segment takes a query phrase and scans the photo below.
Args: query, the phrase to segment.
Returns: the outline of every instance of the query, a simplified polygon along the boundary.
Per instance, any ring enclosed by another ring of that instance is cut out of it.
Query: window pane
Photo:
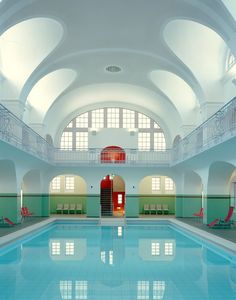
[[[160,255],[160,244],[156,242],[152,242],[151,245],[151,254],[152,256],[156,256]]]
[[[107,111],[107,127],[110,128],[119,128],[119,108],[108,108]]]
[[[63,132],[61,139],[60,148],[66,150],[72,150],[72,132]]]
[[[65,189],[68,191],[74,191],[74,182],[75,178],[72,176],[66,176],[65,179]]]
[[[88,132],[76,132],[76,149],[79,150],[87,150],[88,148]]]
[[[154,135],[154,150],[159,151],[165,151],[166,149],[166,145],[165,138],[163,132],[155,132]]]
[[[168,177],[166,177],[165,180],[165,190],[168,191],[173,191],[174,189],[174,183],[172,179]]]
[[[135,112],[130,110],[124,109],[123,110],[123,128],[131,129],[135,128]]]
[[[98,110],[93,110],[92,113],[92,128],[104,128],[104,109],[96,109]]]
[[[138,133],[138,149],[142,151],[146,151],[150,150],[150,133]]]
[[[57,177],[53,178],[53,179],[51,183],[51,189],[54,190],[60,190],[60,186],[61,180],[60,182],[60,177]]]
[[[66,128],[72,128],[73,126],[73,121],[71,121],[67,126]]]
[[[81,115],[76,118],[76,127],[79,128],[88,128],[88,113],[85,113]]]
[[[159,191],[161,187],[161,178],[159,177],[152,177],[152,191]]]
[[[137,299],[140,300],[145,300],[149,299],[149,281],[138,281],[137,286]]]
[[[160,129],[160,126],[156,123],[154,121],[154,128],[156,129]]]
[[[150,128],[150,118],[140,113],[138,113],[138,128]]]

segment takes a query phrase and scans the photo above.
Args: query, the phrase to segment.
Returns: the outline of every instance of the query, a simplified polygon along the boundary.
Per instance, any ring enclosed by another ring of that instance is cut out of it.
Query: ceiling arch
[[[164,30],[164,40],[177,57],[183,61],[193,73],[199,82],[204,92],[207,101],[222,101],[223,95],[223,88],[220,81],[224,73],[223,63],[224,59],[224,54],[227,48],[227,45],[220,35],[211,28],[194,21],[185,19],[176,19],[168,22]]]
[[[76,72],[71,69],[59,69],[48,74],[41,78],[33,88],[28,96],[27,104],[35,111],[34,118],[34,122],[39,123],[43,121],[44,116],[57,97],[75,80],[76,76]]]
[[[62,25],[57,21],[50,18],[38,17],[25,20],[16,24],[8,29],[0,36],[1,58],[1,71],[3,78],[3,82],[2,97],[5,99],[10,98],[18,98],[20,94],[21,90],[28,78],[37,66],[55,49],[62,39],[64,31]]]
[[[193,90],[182,78],[171,72],[163,70],[157,70],[150,73],[150,78],[155,85],[171,100],[182,117],[184,123],[189,124],[196,123],[196,119],[194,123],[194,120],[196,117],[196,109],[200,106],[196,98],[196,95]]]
[[[158,122],[158,123],[168,135],[169,143],[182,125],[182,121],[180,115],[172,103],[154,92],[139,86],[129,85],[131,84],[107,83],[102,84],[97,84],[85,86],[76,89],[59,98],[50,108],[45,116],[44,121],[49,134],[53,135],[54,141],[58,131],[61,132],[70,121],[79,114],[91,109],[103,107],[114,106],[141,111]]]

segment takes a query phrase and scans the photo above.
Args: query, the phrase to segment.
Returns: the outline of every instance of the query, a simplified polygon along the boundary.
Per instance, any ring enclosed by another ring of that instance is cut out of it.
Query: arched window
[[[160,126],[152,119],[145,115],[139,112],[122,108],[111,107],[113,108],[101,108],[83,113],[71,120],[65,129],[64,129],[61,137],[60,148],[64,150],[88,150],[89,140],[89,131],[94,132],[98,129],[108,128],[125,129],[137,132],[138,140],[138,149],[141,151],[147,151],[151,150],[158,151],[166,151],[166,143],[164,133]]]

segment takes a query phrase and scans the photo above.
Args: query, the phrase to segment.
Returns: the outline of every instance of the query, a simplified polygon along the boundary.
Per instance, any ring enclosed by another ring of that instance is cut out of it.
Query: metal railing
[[[130,165],[136,166],[143,165],[147,166],[166,165],[175,165],[206,150],[211,148],[231,138],[236,136],[236,96],[212,116],[175,145],[171,150],[159,151],[142,151],[135,149],[124,149],[124,154],[117,150],[113,149],[110,158],[108,152],[102,157],[102,149],[72,150],[65,150],[55,148],[17,117],[2,105],[0,103],[0,140],[1,140],[42,160],[60,165],[72,165],[79,164],[86,165],[90,164],[95,165],[106,165],[113,164],[121,166]]]
[[[0,140],[5,142],[38,158],[45,161],[51,161],[53,157],[53,146],[49,144],[49,143],[17,117],[7,109],[0,103]]]
[[[236,97],[229,102],[220,109],[212,116],[203,123],[184,138],[178,142],[179,143],[172,148],[172,165],[176,164],[196,155],[217,145],[228,140],[236,135]]]
[[[161,151],[142,151],[135,149],[124,149],[125,155],[118,150],[113,150],[104,156],[102,152],[103,149],[95,148],[97,149],[81,150],[70,150],[54,149],[54,163],[63,165],[76,164],[86,164],[98,165],[102,164],[105,165],[114,164],[118,166],[133,165],[168,165],[170,162],[171,154],[171,150]]]

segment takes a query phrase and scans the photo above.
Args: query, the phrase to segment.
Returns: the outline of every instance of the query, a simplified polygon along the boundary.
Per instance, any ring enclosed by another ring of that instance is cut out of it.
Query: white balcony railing
[[[217,145],[228,140],[229,139],[236,136],[236,97],[235,97],[212,116],[203,123],[184,138],[176,145],[172,148],[172,165],[176,164],[196,155]]]
[[[57,164],[69,165],[72,164],[90,164],[97,165],[101,164],[106,165],[113,164],[121,166],[130,165],[169,165],[171,156],[171,150],[161,151],[140,151],[136,149],[124,149],[125,153],[125,159],[122,153],[118,150],[112,150],[109,158],[109,153],[106,153],[105,157],[102,157],[102,149],[95,148],[83,151],[74,150],[72,151],[58,149],[54,149],[54,162]]]
[[[127,165],[161,165],[165,166],[170,164],[175,165],[183,161],[217,145],[233,137],[236,137],[236,97],[235,97],[212,116],[175,145],[172,150],[160,151],[140,151],[136,149],[124,149],[125,153],[125,160],[115,160],[101,161],[101,153],[102,149],[90,149],[85,151],[73,150],[63,150],[55,148],[28,126],[8,110],[4,106],[0,104],[0,140],[1,140],[40,159],[53,164],[65,165],[86,164],[92,164],[96,165],[105,164],[114,164],[122,166]]]
[[[5,142],[38,158],[45,161],[51,161],[53,157],[53,147],[49,143],[33,130],[13,114],[2,105],[0,103],[0,140]]]

